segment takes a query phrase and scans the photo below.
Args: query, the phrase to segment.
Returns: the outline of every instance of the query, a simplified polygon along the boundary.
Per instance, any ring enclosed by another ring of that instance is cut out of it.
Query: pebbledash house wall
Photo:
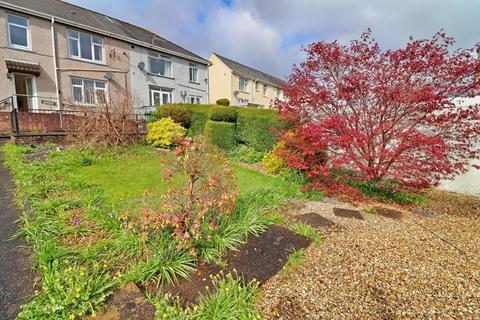
[[[78,28],[68,26],[58,23],[54,23],[54,27],[59,97],[62,104],[69,104],[73,102],[71,82],[71,77],[107,81],[107,96],[112,97],[122,96],[129,93],[129,47],[128,43]],[[40,64],[41,74],[34,77],[35,95],[39,97],[37,101],[38,108],[51,108],[50,104],[42,105],[43,101],[49,101],[45,98],[56,99],[55,86],[55,72],[52,43],[51,20],[11,10],[0,8],[0,100],[8,97],[14,94],[14,87],[13,78],[8,80],[5,59],[16,60]],[[74,30],[102,37],[104,44],[103,48],[104,63],[89,62],[69,57],[67,35],[67,30]],[[29,18],[29,26],[31,50],[15,49],[8,47],[6,16],[6,12]],[[112,80],[106,80],[105,75],[109,72],[113,74]]]
[[[56,23],[55,27],[58,75],[60,98],[65,102],[73,102],[71,79],[73,77],[93,80],[106,81],[107,98],[113,101],[122,99],[129,94],[130,87],[129,76],[129,44],[122,41],[91,32],[90,31],[63,25]],[[98,36],[103,39],[103,49],[104,63],[99,63],[80,60],[75,58],[69,57],[68,49],[67,30],[78,31],[89,34]],[[107,73],[111,73],[113,79],[109,80],[106,77]]]
[[[197,61],[193,61],[146,48],[136,45],[130,45],[130,73],[131,93],[134,99],[136,107],[139,111],[141,107],[150,106],[151,104],[150,88],[155,87],[172,91],[172,103],[189,103],[191,96],[200,97],[200,103],[205,104],[209,103],[208,88],[208,78],[207,65]],[[150,73],[149,56],[149,52],[155,53],[169,57],[172,62],[172,77],[166,77]],[[191,83],[189,77],[189,63],[196,63],[198,70],[198,83]],[[151,111],[154,108],[143,108],[143,112]],[[144,63],[144,69],[139,68],[140,62]]]
[[[53,56],[50,21],[10,10],[0,8],[0,100],[10,97],[14,94],[14,83],[13,78],[7,78],[7,71],[5,59],[16,60],[33,63],[39,63],[41,70],[40,75],[35,77],[36,96],[55,98],[55,88]],[[13,49],[8,46],[6,16],[7,12],[29,18],[31,50]],[[41,107],[40,101],[38,106]]]

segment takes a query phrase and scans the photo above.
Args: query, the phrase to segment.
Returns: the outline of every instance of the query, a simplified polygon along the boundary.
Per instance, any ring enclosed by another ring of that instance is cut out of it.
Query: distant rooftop
[[[213,53],[224,63],[235,73],[239,75],[247,78],[251,78],[258,79],[260,82],[272,85],[278,87],[285,85],[285,81],[263,72],[248,66],[242,64],[222,56],[216,53]]]
[[[124,21],[81,7],[59,0],[0,0],[0,7],[4,4],[8,4],[13,5],[65,20],[61,22],[68,25],[68,21],[88,27],[102,30],[109,33],[141,42],[149,46],[153,46],[197,60],[207,63],[209,62],[201,57],[148,30]]]

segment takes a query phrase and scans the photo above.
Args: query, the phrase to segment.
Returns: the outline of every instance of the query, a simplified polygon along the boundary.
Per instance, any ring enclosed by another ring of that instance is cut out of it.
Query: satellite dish
[[[113,79],[113,74],[111,72],[107,72],[104,77],[108,80],[109,80],[109,81]]]
[[[142,60],[140,63],[139,61],[138,67],[141,71],[142,70],[145,68],[145,64]]]

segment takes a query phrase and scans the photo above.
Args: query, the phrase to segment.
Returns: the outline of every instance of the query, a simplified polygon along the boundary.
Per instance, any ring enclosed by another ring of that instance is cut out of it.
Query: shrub
[[[210,142],[224,150],[229,150],[235,147],[236,143],[235,130],[235,124],[226,122],[220,122],[211,120],[206,123],[204,131],[205,135],[209,140]]]
[[[164,106],[159,106],[157,110],[157,114],[162,118],[170,117],[174,122],[179,124],[188,129],[190,127],[191,123],[191,117],[189,111],[185,108],[181,107],[177,107],[170,105],[162,105]]]
[[[284,143],[277,143],[272,151],[268,152],[264,157],[262,161],[262,165],[263,167],[267,172],[267,173],[276,175],[280,173],[285,169],[287,168],[286,164],[282,157],[276,154],[284,147]]]
[[[229,158],[233,160],[251,164],[254,163],[260,162],[263,158],[265,154],[264,152],[258,151],[252,148],[245,145],[239,145],[239,146],[232,150],[228,153]]]
[[[224,154],[214,146],[207,142],[206,138],[202,137],[191,138],[187,137],[179,145],[176,150],[176,158],[171,167],[164,172],[164,176],[170,184],[170,188],[163,196],[158,210],[142,209],[141,218],[132,220],[132,226],[138,229],[147,236],[154,237],[166,230],[170,231],[174,239],[183,247],[190,250],[192,254],[197,255],[197,246],[212,237],[220,222],[234,210],[237,190],[235,177]],[[173,178],[179,174],[187,178],[180,185]]]
[[[266,152],[272,149],[276,141],[275,133],[271,129],[279,128],[280,124],[277,112],[273,110],[263,109],[242,108],[238,111],[237,122],[237,139],[242,142],[258,151],[262,151]]]
[[[229,99],[225,98],[220,98],[222,99],[218,99],[216,102],[217,105],[225,106],[229,106],[230,104],[230,103]]]
[[[226,107],[214,106],[210,111],[210,120],[217,121],[230,122],[235,123],[237,120],[237,112],[235,108],[230,107]]]
[[[183,137],[186,133],[186,129],[179,124],[175,123],[170,117],[167,117],[150,124],[147,124],[148,129],[148,133],[146,137],[146,141],[152,144],[156,147],[169,148],[175,146],[179,138]]]

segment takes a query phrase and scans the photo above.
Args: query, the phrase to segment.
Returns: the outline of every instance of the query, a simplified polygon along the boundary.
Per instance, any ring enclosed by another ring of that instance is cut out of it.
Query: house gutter
[[[128,43],[137,45],[168,54],[173,56],[180,57],[192,61],[200,63],[204,65],[208,65],[208,61],[204,59],[191,56],[174,51],[163,48],[150,44],[131,38],[123,36],[110,32],[97,28],[88,26],[65,19],[30,9],[0,1],[0,6],[9,9],[18,11],[40,17],[50,20],[54,18],[56,22],[86,30],[115,39],[121,40]]]
[[[59,111],[61,107],[60,102],[59,89],[58,76],[57,63],[57,59],[55,41],[55,33],[54,28],[55,18],[51,16],[51,28],[52,48],[52,54],[54,73],[55,94],[57,102]]]

